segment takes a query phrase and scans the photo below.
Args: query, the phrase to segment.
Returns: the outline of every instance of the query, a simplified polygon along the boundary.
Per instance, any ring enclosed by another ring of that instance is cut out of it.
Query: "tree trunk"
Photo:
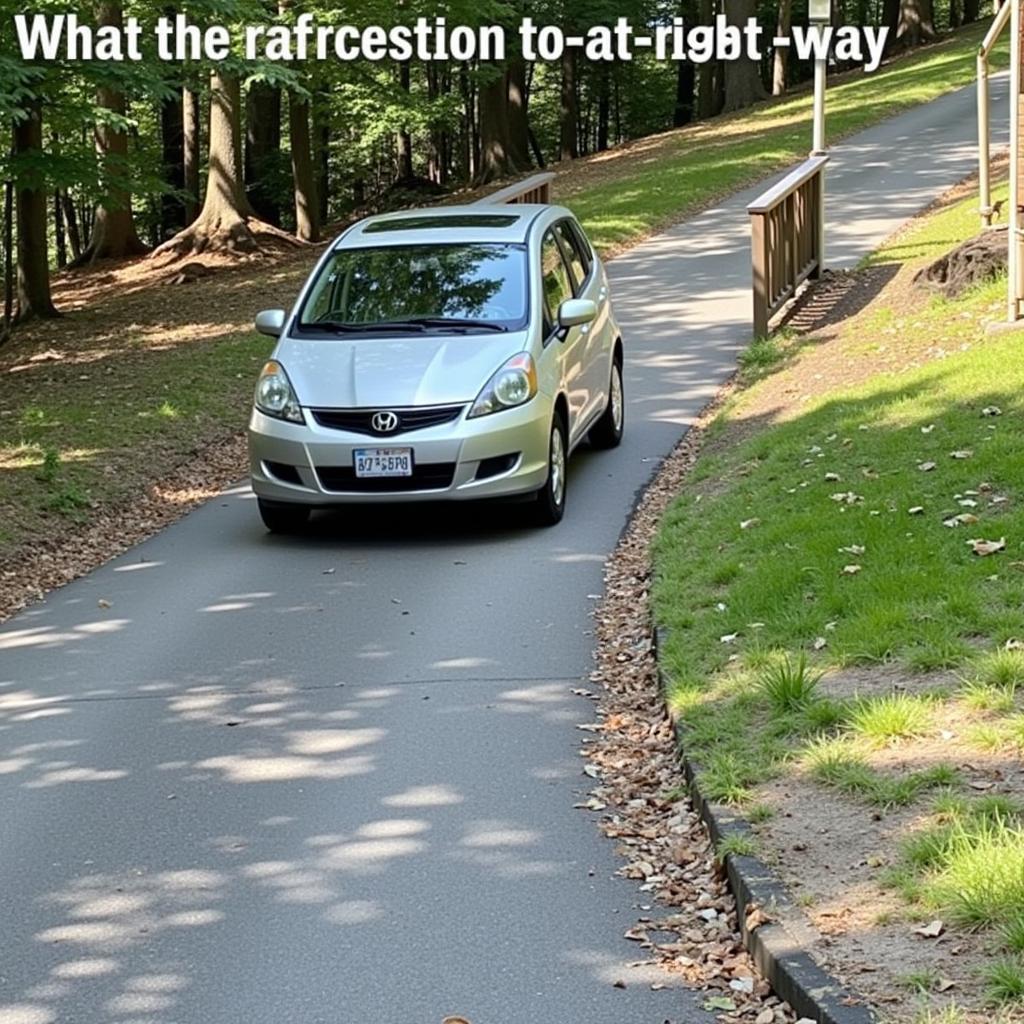
[[[597,125],[596,148],[599,153],[609,149],[610,100],[610,92],[609,69],[606,65],[597,69],[598,83],[598,102]]]
[[[979,0],[963,0],[963,23],[968,24],[978,20],[980,8]]]
[[[185,198],[185,227],[194,222],[199,212],[201,148],[201,116],[198,93],[186,87],[183,91],[183,167]]]
[[[576,88],[576,69],[575,56],[570,48],[566,47],[563,52],[561,63],[560,104],[560,160],[574,160],[579,156],[578,135],[578,110]]]
[[[485,183],[511,175],[518,169],[512,156],[509,127],[509,96],[507,75],[504,69],[492,63],[491,67],[496,73],[490,80],[479,87],[479,117],[481,148],[480,171],[477,179],[479,183]]]
[[[532,167],[529,144],[527,73],[526,61],[520,55],[510,57],[506,73],[509,155],[514,168],[519,171],[528,170]]]
[[[68,239],[70,246],[72,260],[79,260],[83,248],[82,241],[82,235],[79,228],[78,218],[74,202],[66,189],[59,189],[61,198]]]
[[[283,242],[295,243],[287,234],[257,219],[245,193],[243,171],[241,113],[242,104],[240,84],[237,78],[215,72],[211,75],[211,96],[208,173],[203,207],[195,221],[157,249],[154,254],[181,257],[211,250],[236,254],[251,254],[259,251],[261,245],[256,233]]]
[[[694,114],[695,70],[693,61],[680,61],[677,68],[676,99],[673,114],[673,126],[679,128],[692,122]]]
[[[122,184],[128,171],[128,139],[126,133],[116,124],[100,122],[95,126],[95,143],[99,159],[100,174],[104,197],[97,207],[89,244],[79,262],[88,262],[105,258],[122,258],[139,255],[149,250],[137,235],[132,212],[130,191]],[[122,88],[104,83],[97,90],[97,104],[111,113],[118,121],[126,115],[126,100]],[[123,29],[123,12],[120,0],[100,0],[95,9],[97,26]]]
[[[8,334],[12,326],[14,307],[14,262],[13,241],[14,183],[12,178],[8,178],[4,185],[2,254],[4,271],[3,300],[3,318],[0,330],[0,341]]]
[[[936,34],[934,29],[932,0],[901,0],[898,26],[896,34],[898,47],[911,48],[935,40]]]
[[[701,63],[698,70],[697,115],[700,120],[706,120],[714,115],[715,106],[714,64],[711,60]],[[714,6],[713,0],[699,0],[699,23],[703,25],[709,25],[713,24]]]
[[[773,96],[781,96],[785,94],[787,87],[787,69],[788,47],[775,47],[773,58],[773,71],[772,92]],[[788,37],[790,32],[792,7],[792,0],[778,0],[777,28],[776,33],[778,37]]]
[[[253,209],[262,220],[277,226],[280,222],[280,208],[272,184],[281,145],[281,88],[254,81],[248,88],[246,99],[245,183],[247,196]]]
[[[161,102],[161,126],[162,156],[164,180],[175,194],[166,194],[161,197],[161,214],[160,233],[161,241],[185,226],[185,205],[181,197],[185,185],[184,162],[184,119],[182,90],[176,89],[174,94]]]
[[[42,101],[35,97],[26,104],[25,117],[13,126],[14,157],[20,165],[23,156],[30,165],[30,173],[21,177],[16,184],[15,213],[17,224],[16,321],[21,322],[36,317],[51,318],[59,315],[53,304],[50,291],[47,236],[47,194],[43,183],[35,178],[42,163]]]
[[[318,210],[310,138],[310,102],[290,92],[289,97],[289,124],[294,184],[296,235],[300,240],[309,242],[316,241],[319,236]]]
[[[320,93],[313,107],[313,149],[315,173],[315,186],[318,202],[318,221],[321,227],[328,222],[330,215],[329,203],[330,193],[330,122],[328,117],[329,107],[329,93]]]
[[[738,60],[725,61],[724,84],[725,93],[723,111],[727,112],[743,109],[764,98],[766,94],[758,62],[742,56]],[[729,24],[742,28],[749,18],[757,17],[757,0],[724,0],[725,13]]]
[[[52,203],[55,233],[56,260],[58,269],[64,269],[68,263],[67,243],[63,210],[59,188],[53,192]]]
[[[414,175],[413,167],[412,138],[407,126],[403,125],[397,134],[396,142],[397,152],[397,173],[399,181],[412,182]],[[412,103],[409,95],[411,88],[411,70],[409,61],[403,61],[398,63],[398,72],[399,88],[406,94],[406,98],[403,102],[407,111]]]

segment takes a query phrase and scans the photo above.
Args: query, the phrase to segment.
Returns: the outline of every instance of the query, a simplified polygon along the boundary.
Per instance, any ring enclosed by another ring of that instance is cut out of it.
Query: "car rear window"
[[[481,321],[511,330],[525,327],[527,312],[526,248],[516,244],[484,243],[443,244],[340,248],[323,264],[303,306],[299,321],[300,327],[315,328],[317,324],[336,323],[351,327],[380,324],[420,317]]]

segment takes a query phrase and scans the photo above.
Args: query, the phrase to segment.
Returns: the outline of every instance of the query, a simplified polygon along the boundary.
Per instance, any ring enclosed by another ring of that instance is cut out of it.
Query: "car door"
[[[572,327],[563,333],[558,326],[558,311],[563,302],[574,297],[573,282],[560,245],[550,227],[544,233],[541,244],[541,272],[544,306],[546,345],[556,345],[562,370],[561,374],[569,407],[569,446],[576,442],[585,423],[584,417],[590,404],[585,368],[588,333],[578,326]]]
[[[575,296],[593,301],[598,311],[594,322],[579,329],[584,338],[583,373],[589,399],[581,414],[585,422],[598,416],[606,405],[609,382],[611,348],[614,341],[610,336],[609,306],[606,287],[589,250],[582,242],[579,230],[570,220],[564,219],[555,225],[554,231],[571,274]]]

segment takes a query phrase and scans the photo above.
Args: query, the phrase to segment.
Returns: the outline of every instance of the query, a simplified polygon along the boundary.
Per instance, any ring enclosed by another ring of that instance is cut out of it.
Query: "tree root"
[[[258,255],[268,250],[277,250],[302,248],[307,244],[284,231],[253,216],[243,216],[239,214],[216,212],[202,215],[190,225],[157,247],[150,255],[150,259],[161,258],[168,262],[206,254],[230,255],[241,258]]]

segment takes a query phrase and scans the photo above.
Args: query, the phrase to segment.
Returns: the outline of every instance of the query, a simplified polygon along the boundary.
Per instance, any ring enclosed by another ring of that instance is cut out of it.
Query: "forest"
[[[403,26],[421,17],[444,18],[449,25],[506,26],[510,40],[523,16],[574,33],[625,17],[635,26],[657,27],[680,17],[686,25],[711,24],[718,13],[737,26],[756,15],[769,38],[807,20],[806,0],[450,0],[425,5],[417,0],[366,0],[343,7],[264,0],[194,0],[178,7],[146,0],[100,0],[74,10],[80,24],[120,31],[128,18],[141,27],[138,45],[148,48],[140,61],[23,60],[15,43],[13,0],[2,0],[0,19],[0,118],[9,128],[9,144],[0,148],[2,313],[0,344],[25,320],[60,316],[51,296],[52,274],[104,260],[145,257],[175,260],[215,251],[243,256],[311,243],[357,213],[435,200],[446,194],[600,152],[622,142],[736,111],[799,86],[812,76],[811,66],[780,49],[760,59],[698,64],[638,57],[632,61],[587,63],[569,49],[557,62],[529,61],[513,48],[500,60],[437,61],[247,60],[158,60],[151,28],[162,18],[184,16],[194,25],[224,25],[240,37],[251,24],[293,26],[300,16],[357,26]],[[926,45],[946,31],[991,13],[975,0],[832,0],[832,25],[887,25],[889,53]],[[66,5],[43,0],[31,13],[69,14]],[[847,70],[833,61],[830,74]]]

